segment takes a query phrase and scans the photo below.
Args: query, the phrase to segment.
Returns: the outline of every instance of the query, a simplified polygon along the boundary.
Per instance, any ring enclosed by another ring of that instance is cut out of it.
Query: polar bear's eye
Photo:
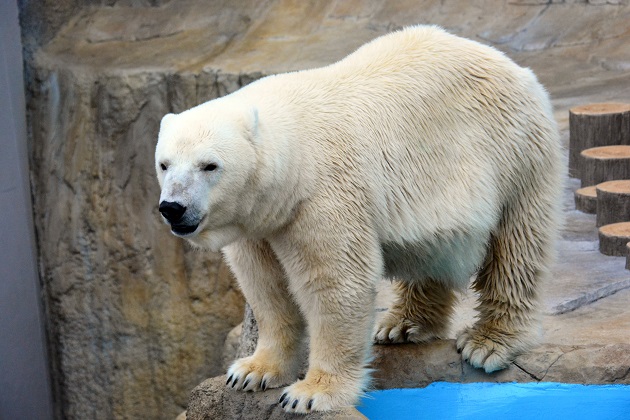
[[[210,163],[205,166],[204,166],[203,170],[211,172],[216,170],[217,168],[217,164],[211,163]]]
[[[163,162],[162,164],[161,162],[160,167],[163,170],[161,171],[166,171],[167,169],[167,164],[166,166]]]

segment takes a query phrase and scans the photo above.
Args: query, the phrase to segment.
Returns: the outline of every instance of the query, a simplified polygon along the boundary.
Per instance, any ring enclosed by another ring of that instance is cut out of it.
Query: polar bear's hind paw
[[[526,333],[522,332],[521,333],[513,332],[510,334],[484,329],[468,328],[459,335],[456,343],[458,352],[462,353],[462,358],[474,367],[483,369],[488,373],[507,368],[516,357],[529,349],[535,340]]]

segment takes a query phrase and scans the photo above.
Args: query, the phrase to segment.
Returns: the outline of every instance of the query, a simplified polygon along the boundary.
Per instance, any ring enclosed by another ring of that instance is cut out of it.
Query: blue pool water
[[[554,383],[482,383],[464,384],[439,382],[420,389],[396,389],[369,392],[356,408],[370,420],[393,419],[399,420],[410,419],[502,419],[518,420],[533,419],[537,420],[550,419],[592,420],[607,419],[630,420],[630,385],[581,385]]]

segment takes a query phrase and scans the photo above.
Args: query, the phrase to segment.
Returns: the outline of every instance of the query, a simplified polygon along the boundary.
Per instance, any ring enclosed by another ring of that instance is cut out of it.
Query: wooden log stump
[[[580,106],[570,109],[569,114],[570,141],[569,146],[569,176],[578,178],[580,174],[578,169],[581,152],[589,148],[612,145],[630,145],[630,104],[614,103],[599,103]]]
[[[596,223],[597,227],[620,222],[626,222],[630,221],[630,180],[615,180],[596,185],[596,215],[597,213]]]
[[[627,256],[627,243],[630,242],[630,222],[622,222],[603,226],[599,228],[599,249],[602,254],[612,256]]]
[[[575,202],[575,209],[585,213],[596,214],[597,204],[596,186],[590,186],[576,190],[574,194]]]
[[[581,152],[581,159],[578,166],[579,175],[582,187],[592,186],[606,181],[630,179],[630,146],[626,145],[619,145],[617,146],[606,146],[587,149]]]

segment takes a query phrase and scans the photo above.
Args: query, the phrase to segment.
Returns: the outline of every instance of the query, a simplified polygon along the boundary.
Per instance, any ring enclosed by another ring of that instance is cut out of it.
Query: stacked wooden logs
[[[596,223],[599,230],[600,250],[604,255],[627,256],[626,268],[630,269],[630,104],[604,103],[574,107],[570,111],[569,175],[581,179],[581,188],[575,192],[575,204],[577,210],[597,215]]]

